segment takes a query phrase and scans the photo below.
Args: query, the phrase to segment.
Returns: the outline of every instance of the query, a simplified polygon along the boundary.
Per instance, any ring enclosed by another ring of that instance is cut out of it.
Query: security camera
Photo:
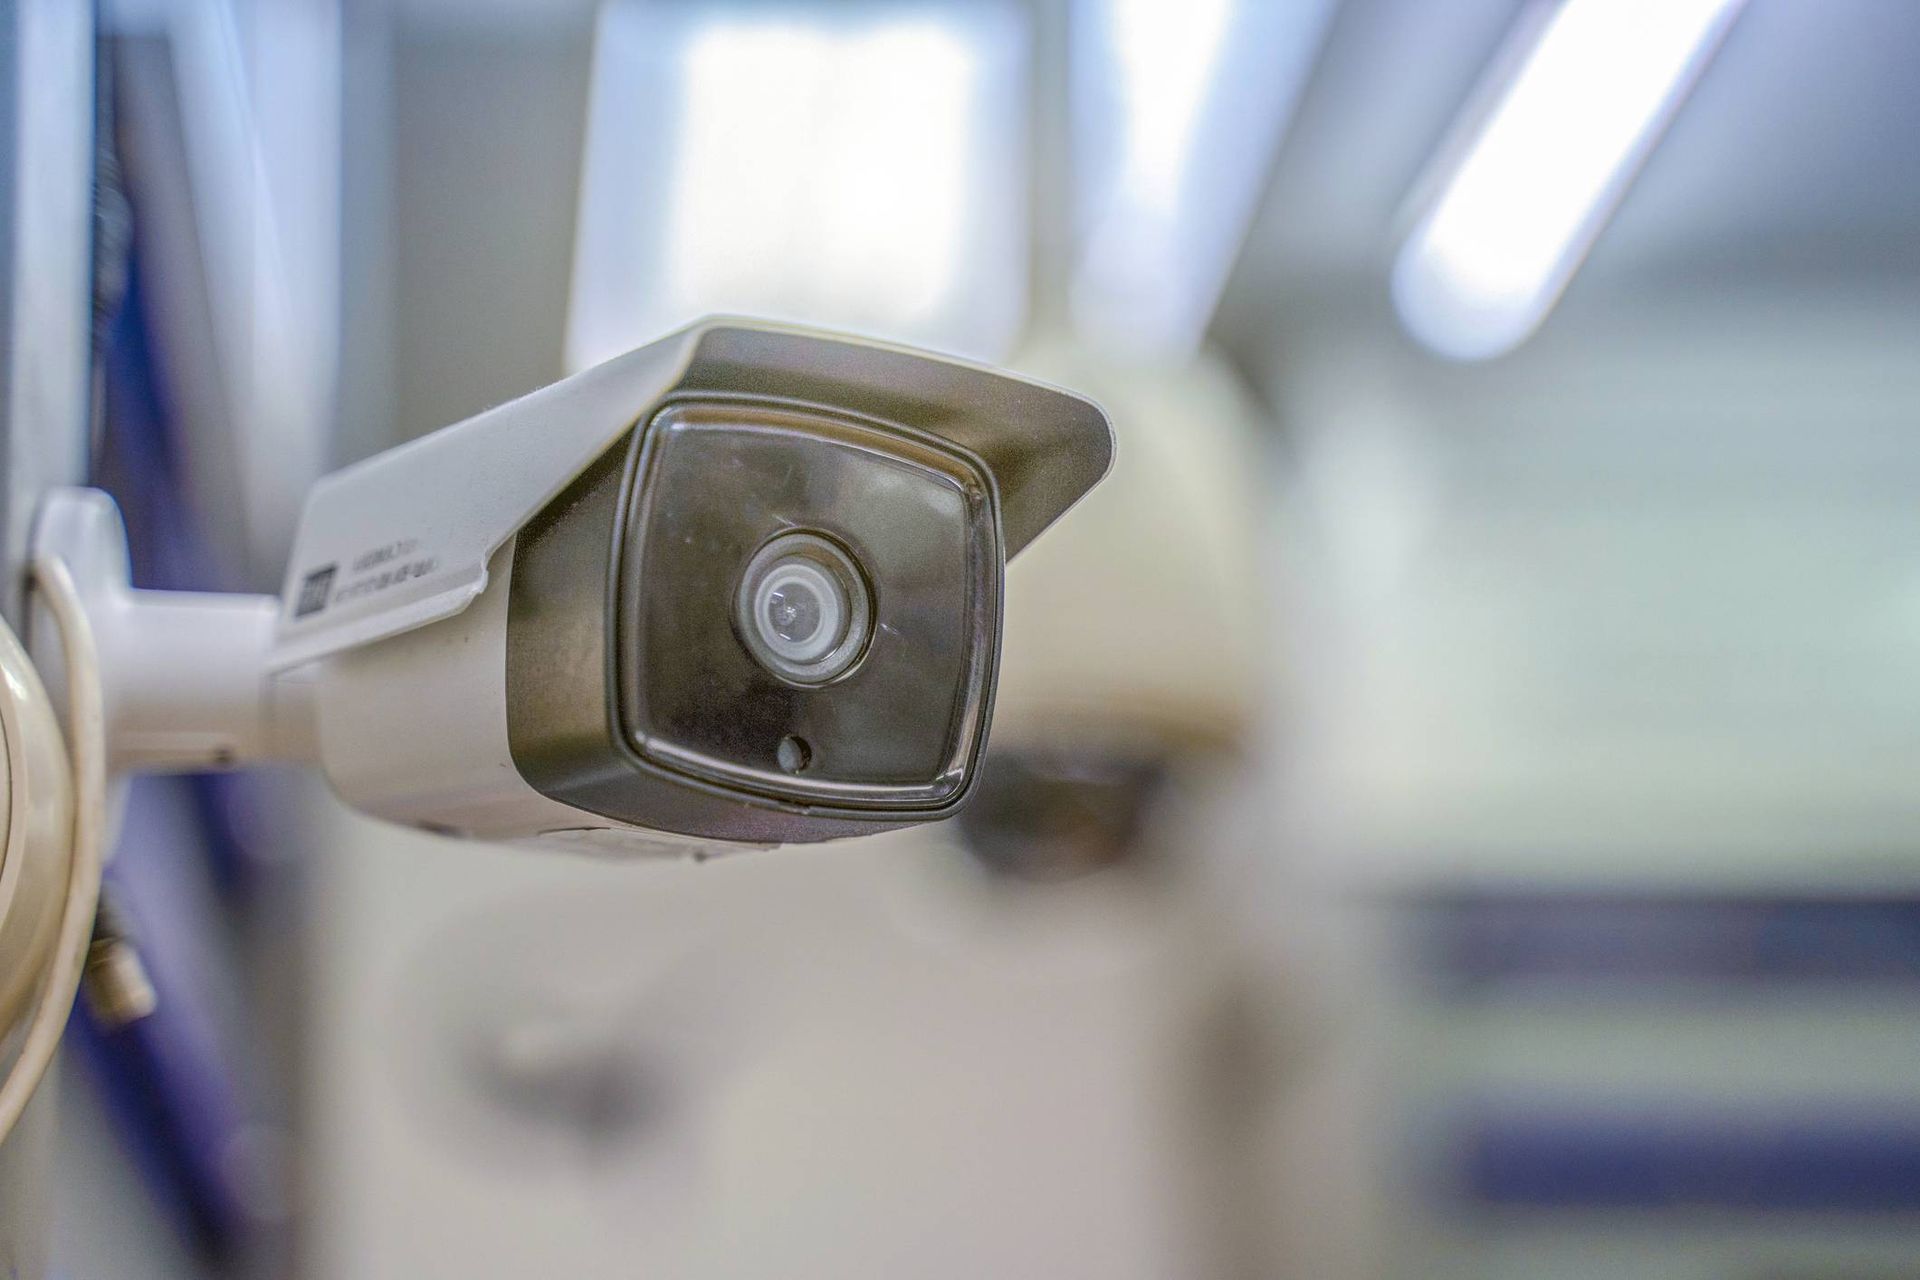
[[[35,551],[68,563],[96,635],[112,764],[120,773],[221,767],[277,758],[316,762],[346,803],[382,819],[473,837],[628,851],[773,845],[861,835],[946,817],[969,795],[988,734],[998,665],[1004,565],[1095,484],[1110,466],[1113,438],[1101,410],[1082,397],[988,368],[893,346],[757,322],[714,319],[322,479],[308,497],[279,599],[130,590],[124,531],[110,498],[89,489],[53,493],[39,514]],[[34,650],[59,698],[59,649],[36,623]]]

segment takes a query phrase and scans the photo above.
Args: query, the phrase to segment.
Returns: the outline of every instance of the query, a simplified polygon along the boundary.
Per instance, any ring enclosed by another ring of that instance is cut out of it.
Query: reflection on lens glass
[[[819,600],[808,588],[797,582],[787,582],[769,593],[768,620],[774,632],[785,640],[799,644],[810,640],[821,628],[821,612]]]

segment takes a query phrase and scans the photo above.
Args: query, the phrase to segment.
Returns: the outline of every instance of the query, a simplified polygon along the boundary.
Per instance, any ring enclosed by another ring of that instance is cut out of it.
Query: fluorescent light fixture
[[[1075,0],[1071,41],[1077,251],[1070,288],[1072,321],[1080,337],[1132,350],[1186,354],[1199,344],[1262,193],[1271,161],[1333,8],[1332,0],[1254,3],[1249,0]]]
[[[1207,103],[1233,15],[1234,0],[1196,0],[1176,7],[1157,0],[1108,0],[1100,7],[1106,20],[1106,39],[1123,93],[1119,100],[1123,145],[1117,185],[1127,198],[1152,211],[1168,213],[1193,158],[1193,139]]]
[[[1568,283],[1745,0],[1566,0],[1550,13],[1443,188],[1402,248],[1393,271],[1391,292],[1407,329],[1438,353],[1457,359],[1483,359],[1510,351],[1536,329]]]
[[[850,34],[804,26],[732,20],[701,30],[686,46],[675,180],[669,189],[665,289],[673,304],[698,309],[713,299],[751,299],[754,309],[803,310],[813,307],[861,322],[911,328],[926,322],[953,293],[962,273],[960,233],[969,194],[967,155],[973,52],[953,32],[927,22],[887,24]]]
[[[628,0],[605,9],[598,31],[568,336],[568,363],[583,368],[707,312],[742,312],[891,337],[985,358],[1007,356],[1025,320],[1028,261],[1026,197],[1026,28],[1017,9],[1006,3],[901,6],[695,5]]]

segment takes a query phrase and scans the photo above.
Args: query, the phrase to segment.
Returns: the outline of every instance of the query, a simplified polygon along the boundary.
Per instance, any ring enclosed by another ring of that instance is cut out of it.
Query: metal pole
[[[0,480],[1,613],[18,631],[22,625],[24,566],[35,505],[48,487],[81,483],[86,469],[91,375],[92,233],[94,209],[96,48],[92,5],[74,0],[15,0],[0,4]],[[0,1149],[0,1275],[13,1280],[43,1280],[47,1270],[52,1210],[54,1102],[51,1076]],[[0,1027],[0,1044],[10,1053],[16,1028]]]

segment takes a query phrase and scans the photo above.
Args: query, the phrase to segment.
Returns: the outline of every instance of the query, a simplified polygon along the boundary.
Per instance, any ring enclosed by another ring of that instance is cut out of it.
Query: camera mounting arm
[[[281,606],[276,596],[134,589],[131,583],[126,529],[115,501],[99,489],[67,488],[50,491],[42,500],[33,532],[33,556],[64,561],[74,580],[99,653],[110,773],[188,772],[276,760],[308,760],[314,757],[314,720],[309,685],[300,675],[271,676],[267,667]],[[29,634],[36,663],[57,706],[65,705],[67,683],[61,647],[43,608],[31,607]]]

